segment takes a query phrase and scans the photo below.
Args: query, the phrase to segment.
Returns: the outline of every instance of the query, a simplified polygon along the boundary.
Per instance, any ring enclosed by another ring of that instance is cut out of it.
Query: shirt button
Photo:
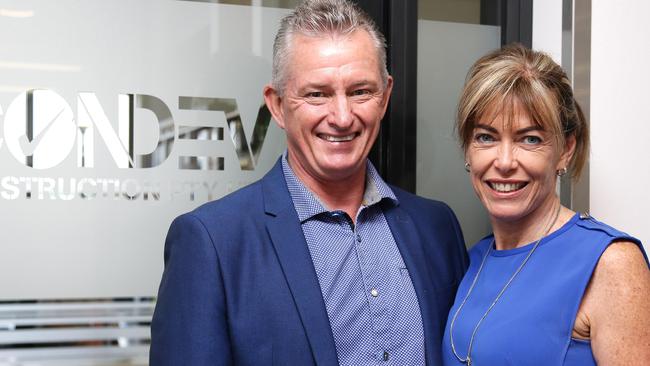
[[[384,351],[383,356],[383,361],[388,361],[389,359],[389,353],[386,351]]]
[[[370,294],[374,297],[378,297],[379,293],[378,290],[373,288],[372,290],[371,288]]]
[[[362,240],[361,236],[358,234],[357,234],[356,238],[357,242],[361,242]]]

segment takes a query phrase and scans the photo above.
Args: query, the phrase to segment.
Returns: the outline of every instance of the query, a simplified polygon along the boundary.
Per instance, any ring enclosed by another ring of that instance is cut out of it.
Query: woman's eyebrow
[[[478,128],[486,130],[493,133],[498,133],[498,131],[493,127],[489,125],[479,123],[475,125],[475,128]]]
[[[531,131],[544,131],[544,129],[540,126],[529,126],[515,131],[516,134],[523,134],[527,133]]]

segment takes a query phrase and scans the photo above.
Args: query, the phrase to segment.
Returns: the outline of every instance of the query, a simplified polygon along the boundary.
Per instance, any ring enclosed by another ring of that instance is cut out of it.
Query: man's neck
[[[322,180],[314,177],[301,170],[300,167],[296,167],[288,160],[290,166],[296,176],[330,211],[339,210],[346,212],[353,222],[356,222],[356,216],[362,202],[365,190],[366,180],[366,163],[363,164],[363,168],[349,176],[334,180]]]

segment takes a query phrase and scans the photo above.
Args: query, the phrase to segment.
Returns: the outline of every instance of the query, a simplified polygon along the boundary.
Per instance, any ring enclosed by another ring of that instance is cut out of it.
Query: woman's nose
[[[499,170],[503,172],[508,172],[515,169],[518,165],[514,148],[513,144],[507,142],[501,144],[497,149],[497,156],[494,163],[495,167]]]

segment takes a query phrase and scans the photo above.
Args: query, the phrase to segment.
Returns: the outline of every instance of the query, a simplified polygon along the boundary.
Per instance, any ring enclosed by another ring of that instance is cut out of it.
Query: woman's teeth
[[[518,190],[522,188],[524,185],[524,183],[490,183],[490,186],[496,191],[505,193]]]

